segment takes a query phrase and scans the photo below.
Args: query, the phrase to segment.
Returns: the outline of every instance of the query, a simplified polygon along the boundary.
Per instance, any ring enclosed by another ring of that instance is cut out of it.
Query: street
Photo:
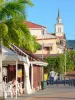
[[[55,84],[56,85],[51,85],[47,86],[47,88],[43,90],[40,90],[31,95],[27,95],[20,97],[18,97],[18,100],[40,100],[38,99],[43,100],[75,100],[75,87],[71,86],[68,85],[68,84],[64,86],[64,84],[57,85]],[[15,100],[15,98],[11,99],[12,98],[8,98],[5,100]]]

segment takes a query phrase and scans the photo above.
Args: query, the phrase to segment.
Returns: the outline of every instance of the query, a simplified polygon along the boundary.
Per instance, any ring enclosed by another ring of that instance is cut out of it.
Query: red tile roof
[[[63,36],[55,36],[60,39],[65,39],[65,37]]]
[[[16,45],[11,45],[11,47],[10,50],[17,52],[17,54],[22,56],[26,56],[25,54],[27,54],[29,56],[33,58],[38,61],[38,60],[41,60],[42,61],[40,58],[32,53],[26,50],[24,50],[24,49],[20,48],[17,46]],[[24,53],[26,53],[24,54]],[[23,52],[24,52],[24,53]]]
[[[42,27],[46,28],[47,27],[43,26],[33,23],[28,21],[24,21],[24,22],[28,27],[29,28],[42,28]]]

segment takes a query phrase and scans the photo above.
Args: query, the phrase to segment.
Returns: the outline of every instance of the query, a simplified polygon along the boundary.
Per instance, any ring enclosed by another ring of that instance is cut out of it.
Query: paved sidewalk
[[[60,85],[51,85],[47,86],[47,88],[43,90],[40,90],[35,93],[34,94],[22,97],[18,97],[18,100],[75,100],[75,87],[72,87],[68,85],[63,86],[65,85],[62,84]],[[5,100],[15,100],[15,98],[11,99],[12,98],[8,98]]]

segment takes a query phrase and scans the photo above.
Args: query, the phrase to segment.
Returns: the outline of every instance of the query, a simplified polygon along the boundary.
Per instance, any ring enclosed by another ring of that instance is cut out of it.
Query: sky
[[[64,25],[64,32],[66,36],[67,40],[75,40],[75,0],[30,0],[33,2],[34,6],[35,7],[28,7],[27,10],[27,20],[34,23],[45,26],[47,27],[47,31],[52,33],[53,31],[54,33],[54,25],[55,25],[57,21],[56,20],[58,12],[58,8],[60,10],[60,14],[62,21],[62,22]]]

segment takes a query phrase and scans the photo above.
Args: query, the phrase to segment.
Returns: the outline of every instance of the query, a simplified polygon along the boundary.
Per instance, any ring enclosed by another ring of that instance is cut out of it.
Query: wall
[[[45,39],[47,40],[43,40],[43,44],[48,44],[48,43],[52,44],[52,51],[51,49],[50,54],[57,54],[57,48],[56,41],[58,40],[54,39]],[[42,54],[42,50],[39,50],[35,53],[38,54]],[[42,45],[42,40],[37,40],[38,43]],[[45,54],[47,54],[48,51],[44,49],[43,52]]]
[[[30,28],[30,32],[32,35],[37,37],[37,39],[41,38],[42,36],[42,31],[43,33],[42,28]],[[44,35],[46,32],[46,28],[44,28]]]
[[[44,67],[40,67],[36,65],[34,65],[33,70],[33,88],[35,88],[35,90],[39,90],[41,86],[42,76],[42,68]]]
[[[64,50],[60,48],[58,48],[58,53],[60,54],[64,53]]]

